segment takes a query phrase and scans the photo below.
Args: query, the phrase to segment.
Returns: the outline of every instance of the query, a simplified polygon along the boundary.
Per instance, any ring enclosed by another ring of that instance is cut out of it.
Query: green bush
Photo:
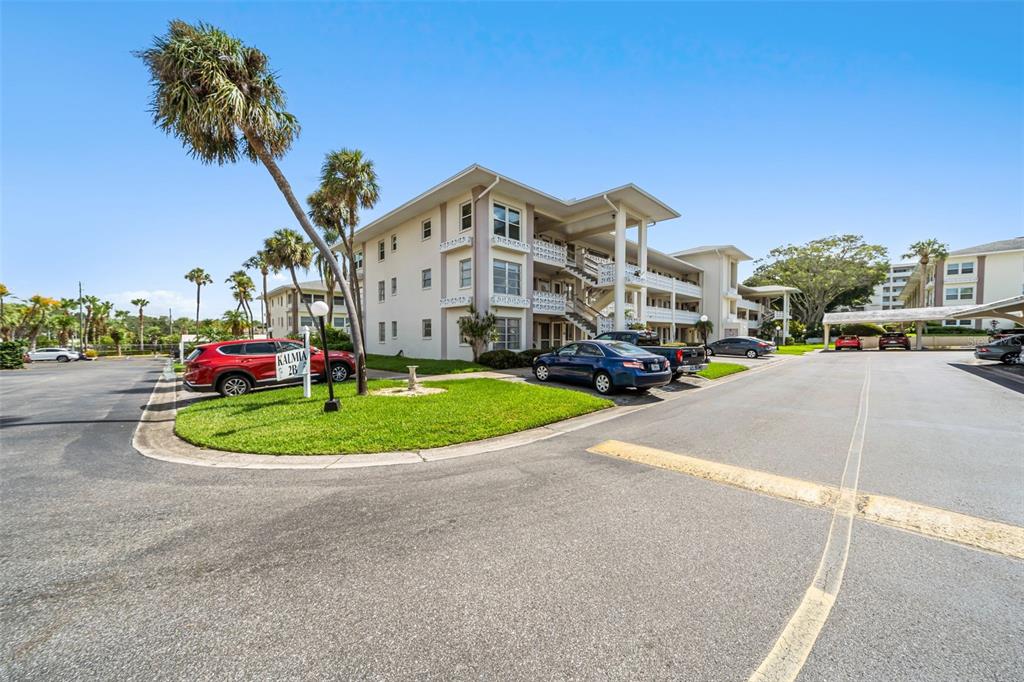
[[[518,353],[508,350],[493,350],[482,353],[479,357],[478,363],[494,369],[508,369],[526,366],[524,358]]]
[[[99,353],[97,350],[89,348],[91,349],[86,349],[84,353],[86,357],[94,359],[98,357]]]
[[[523,361],[525,366],[532,366],[533,360],[539,356],[551,352],[550,350],[536,349],[528,349],[520,352],[519,354]]]
[[[988,335],[991,330],[985,329],[976,329],[972,327],[958,327],[935,325],[926,325],[924,335],[968,335],[975,336]]]
[[[851,324],[844,324],[839,326],[835,333],[843,335],[854,335],[868,337],[879,336],[886,331],[881,326],[872,324],[862,324],[855,323]]]
[[[24,361],[24,354],[27,348],[27,344],[23,341],[5,341],[0,343],[0,369],[18,369],[23,367]]]

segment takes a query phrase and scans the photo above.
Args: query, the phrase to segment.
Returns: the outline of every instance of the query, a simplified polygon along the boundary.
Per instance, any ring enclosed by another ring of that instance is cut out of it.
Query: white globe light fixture
[[[707,322],[709,318],[708,317],[706,314],[702,314],[699,319],[702,322]]]
[[[707,343],[707,333],[708,331],[706,325],[702,325],[701,331],[703,343],[705,351],[705,359],[707,358],[709,349]],[[701,323],[708,323],[709,318],[706,314],[702,314],[699,319]]]
[[[324,357],[324,370],[327,379],[329,394],[329,399],[324,405],[324,412],[337,412],[339,409],[339,401],[335,399],[333,388],[333,371],[330,365],[328,348],[324,318],[329,312],[329,307],[325,301],[314,301],[310,307],[310,311],[317,320],[320,329],[321,341]]]

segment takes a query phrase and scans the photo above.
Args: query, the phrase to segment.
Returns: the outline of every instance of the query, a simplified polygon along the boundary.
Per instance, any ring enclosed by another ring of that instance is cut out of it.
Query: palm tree
[[[360,395],[365,395],[365,361],[360,320],[355,314],[351,288],[328,244],[312,225],[277,162],[289,149],[300,129],[297,119],[285,109],[285,94],[272,72],[266,55],[209,24],[192,25],[175,19],[169,25],[167,35],[155,37],[152,47],[137,53],[149,69],[153,86],[151,109],[156,126],[181,140],[188,152],[205,163],[233,163],[242,158],[263,164],[278,187],[303,230],[321,252],[342,287],[352,326]]]
[[[243,335],[247,321],[246,315],[237,309],[232,311],[225,311],[222,319],[227,326],[231,337],[237,338]]]
[[[100,304],[98,297],[91,295],[84,295],[82,299],[85,311],[82,333],[84,337],[83,342],[87,347],[91,341],[95,341],[94,337],[91,336],[90,332],[92,328],[94,316],[96,310]]]
[[[919,296],[919,305],[923,308],[926,304],[926,296],[925,287],[934,268],[936,261],[943,259],[948,255],[948,246],[932,238],[913,243],[909,247],[907,252],[901,258],[908,259],[916,258],[921,266],[921,276]]]
[[[30,307],[26,311],[22,321],[27,337],[29,347],[34,349],[37,337],[45,324],[49,321],[51,311],[60,304],[57,300],[36,294],[29,298]]]
[[[196,285],[197,290],[196,305],[196,325],[198,330],[199,322],[200,298],[201,286],[212,284],[212,277],[202,268],[196,267],[189,271],[184,277],[188,281]]]
[[[5,324],[5,320],[4,299],[10,295],[10,291],[6,285],[0,282],[0,330],[6,329]],[[3,340],[7,340],[6,332],[4,331]]]
[[[311,266],[313,255],[312,244],[306,242],[297,231],[287,228],[283,228],[274,232],[272,236],[266,239],[263,251],[266,255],[270,266],[277,269],[287,269],[289,273],[300,300],[304,300],[304,295],[297,279],[295,269],[300,267],[306,270]],[[312,318],[310,303],[306,302],[306,308]]]
[[[143,312],[145,307],[149,305],[149,301],[143,298],[136,298],[131,301],[131,305],[138,307],[139,335],[140,351],[144,349],[144,321]]]
[[[249,329],[249,337],[253,339],[253,316],[249,303],[252,299],[252,293],[255,286],[252,280],[244,270],[239,270],[232,273],[225,281],[230,284],[233,295],[238,304],[236,310],[240,309],[247,317]]]
[[[267,303],[267,278],[272,269],[269,264],[265,250],[259,250],[256,254],[247,259],[243,264],[243,268],[258,270],[262,277],[261,316],[265,331],[270,328],[269,311]]]
[[[714,324],[709,320],[704,320],[702,319],[695,323],[694,328],[697,333],[701,336],[705,351],[706,354],[708,349],[707,342],[707,338],[714,330]]]

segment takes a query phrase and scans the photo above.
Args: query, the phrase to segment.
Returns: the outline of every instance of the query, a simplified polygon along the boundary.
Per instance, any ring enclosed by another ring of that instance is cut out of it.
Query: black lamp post
[[[335,412],[339,411],[340,405],[339,401],[335,398],[333,388],[333,372],[329,360],[329,351],[327,345],[327,341],[324,317],[328,314],[329,310],[328,305],[322,301],[316,301],[310,307],[311,313],[317,318],[321,337],[322,352],[324,353],[324,370],[327,376],[327,381],[329,393],[329,399],[324,405],[323,412]]]

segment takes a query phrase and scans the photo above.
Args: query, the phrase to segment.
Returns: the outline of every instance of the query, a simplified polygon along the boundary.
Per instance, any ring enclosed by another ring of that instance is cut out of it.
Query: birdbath
[[[416,371],[419,366],[407,366],[409,374],[408,379],[408,391],[412,392],[418,390],[418,383]]]

